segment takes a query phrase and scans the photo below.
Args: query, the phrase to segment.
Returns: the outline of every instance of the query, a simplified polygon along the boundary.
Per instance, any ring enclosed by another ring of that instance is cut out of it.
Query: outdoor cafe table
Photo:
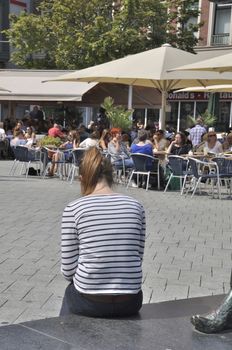
[[[168,155],[169,154],[165,151],[153,151],[153,156],[160,159],[161,161],[165,160]]]
[[[182,157],[189,158],[189,157],[201,160],[205,160],[209,161],[213,158],[217,157],[218,158],[222,157],[226,157],[226,159],[228,159],[232,160],[232,154],[225,153],[217,154],[210,154],[198,153],[195,153],[191,154],[187,154],[181,155]]]
[[[169,154],[165,151],[153,151],[153,155],[156,156],[164,156]]]

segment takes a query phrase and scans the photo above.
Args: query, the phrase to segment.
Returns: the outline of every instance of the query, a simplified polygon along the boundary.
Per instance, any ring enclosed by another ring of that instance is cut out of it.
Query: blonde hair
[[[92,147],[86,150],[83,157],[79,168],[79,172],[81,179],[81,191],[84,196],[91,194],[94,190],[98,182],[104,179],[111,188],[113,181],[113,175],[112,166],[110,160],[103,156],[99,150],[95,147]]]
[[[103,129],[100,139],[100,140],[104,140],[104,139],[107,135],[108,133],[109,135],[109,130],[107,129]]]

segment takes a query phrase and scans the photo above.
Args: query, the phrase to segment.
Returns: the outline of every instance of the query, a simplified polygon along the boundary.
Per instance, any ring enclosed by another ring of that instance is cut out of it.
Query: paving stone
[[[15,323],[47,317],[58,316],[62,299],[67,283],[60,274],[60,229],[62,212],[67,203],[80,196],[80,188],[77,181],[72,184],[56,179],[49,179],[13,177],[8,177],[12,161],[0,161],[0,194],[4,201],[0,211],[1,230],[0,235],[0,323],[5,322]],[[141,189],[132,189],[126,190],[124,186],[117,186],[115,190],[135,197],[145,206],[147,221],[147,236],[143,268],[144,272],[143,285],[144,303],[147,303],[217,294],[227,292],[229,288],[230,271],[232,266],[232,201],[227,199],[223,200],[213,199],[208,196],[196,196],[192,199],[184,196],[181,197],[179,192],[145,191]],[[22,204],[22,192],[24,196]]]

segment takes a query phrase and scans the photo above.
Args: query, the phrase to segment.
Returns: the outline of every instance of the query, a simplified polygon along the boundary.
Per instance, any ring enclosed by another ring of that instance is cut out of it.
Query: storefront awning
[[[79,82],[73,81],[74,82],[52,81],[45,83],[41,82],[43,81],[52,79],[65,73],[69,73],[72,71],[28,70],[0,70],[0,85],[11,92],[0,91],[0,101],[14,101],[17,103],[24,102],[39,103],[43,104],[53,102],[72,102],[81,106],[89,107],[93,107],[101,105],[106,97],[110,96],[114,98],[115,104],[119,104],[126,107],[128,102],[128,85],[112,84]],[[161,94],[154,88],[149,88],[136,86],[133,90],[133,108],[160,108],[161,102]]]
[[[0,91],[0,100],[17,101],[81,101],[83,95],[98,83],[69,83],[65,84],[61,82],[57,82],[46,84],[42,83],[43,80],[50,79],[58,76],[61,74],[67,73],[67,71],[24,70],[0,70],[0,84],[6,89],[12,91],[10,92]]]

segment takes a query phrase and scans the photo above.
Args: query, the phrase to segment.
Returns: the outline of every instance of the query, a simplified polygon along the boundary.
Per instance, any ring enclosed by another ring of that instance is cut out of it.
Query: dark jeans
[[[127,158],[125,159],[124,160],[124,164],[126,169],[129,168],[133,168],[134,166],[133,160],[131,158]],[[120,159],[113,162],[113,163],[116,169],[118,170],[123,169],[123,160]]]
[[[72,283],[66,288],[60,312],[60,316],[64,316],[72,314],[76,314],[93,317],[124,317],[133,315],[137,314],[142,306],[143,295],[141,290],[138,294],[132,294],[129,300],[122,302],[99,302],[90,300],[82,294],[77,291]]]

